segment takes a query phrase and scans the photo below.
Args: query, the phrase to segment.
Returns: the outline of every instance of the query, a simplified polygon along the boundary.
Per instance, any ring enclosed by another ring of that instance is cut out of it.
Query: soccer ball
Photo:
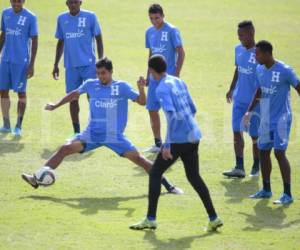
[[[49,167],[43,167],[35,173],[36,182],[40,185],[46,187],[54,184],[56,178],[54,170]]]

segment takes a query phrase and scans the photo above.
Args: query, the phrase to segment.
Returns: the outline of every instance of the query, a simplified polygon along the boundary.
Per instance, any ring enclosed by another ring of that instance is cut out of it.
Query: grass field
[[[40,29],[40,44],[36,66],[36,77],[29,82],[29,101],[22,139],[17,141],[10,136],[0,136],[0,249],[155,249],[293,249],[300,250],[300,101],[294,90],[292,97],[294,119],[292,137],[288,153],[293,170],[293,191],[295,203],[289,207],[273,206],[272,200],[254,201],[246,198],[260,187],[260,179],[229,180],[222,177],[221,172],[233,165],[231,122],[231,106],[225,103],[225,94],[232,77],[233,69],[233,49],[236,43],[236,23],[244,19],[252,19],[256,25],[257,39],[267,39],[274,43],[276,57],[292,65],[300,75],[300,2],[296,0],[283,1],[275,0],[258,1],[218,0],[160,1],[166,12],[167,20],[180,28],[184,41],[187,56],[182,75],[188,84],[199,111],[197,117],[204,135],[200,151],[201,172],[209,187],[218,212],[226,225],[217,234],[207,234],[204,230],[208,219],[196,194],[186,181],[180,161],[167,173],[170,179],[185,190],[185,196],[163,195],[160,200],[158,217],[159,227],[156,232],[133,232],[127,226],[142,218],[146,213],[148,177],[138,168],[104,148],[82,156],[69,157],[57,171],[59,178],[53,187],[35,191],[22,182],[19,175],[24,171],[35,171],[72,133],[67,106],[51,114],[42,110],[47,101],[55,101],[64,94],[63,66],[60,67],[62,76],[58,82],[52,80],[51,75],[56,43],[54,36],[56,18],[59,13],[66,10],[65,2],[56,0],[48,1],[27,0],[27,7],[38,15]],[[115,79],[123,79],[135,84],[137,77],[145,73],[147,52],[144,48],[144,31],[149,25],[147,10],[150,1],[127,0],[84,0],[83,7],[97,13],[103,28],[105,52],[115,63]],[[147,113],[144,108],[130,103],[130,114],[126,135],[140,148],[145,148],[153,143]],[[278,165],[274,160],[272,176],[274,199],[282,193],[282,187]],[[86,99],[81,99],[81,125],[86,125],[88,114]],[[251,161],[251,146],[247,137],[246,166],[249,173]],[[9,0],[0,2],[1,9],[9,5]],[[16,104],[14,100],[12,116],[15,121]]]

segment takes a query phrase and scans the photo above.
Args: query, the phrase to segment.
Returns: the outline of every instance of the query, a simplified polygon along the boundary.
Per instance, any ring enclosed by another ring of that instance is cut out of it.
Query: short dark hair
[[[245,20],[243,21],[238,24],[238,28],[253,28],[254,30],[254,26],[252,22],[253,21],[247,20]]]
[[[111,60],[106,57],[102,59],[101,59],[96,63],[96,67],[97,69],[105,67],[104,68],[107,70],[112,71],[113,69],[113,65]]]
[[[162,6],[158,4],[153,4],[151,5],[150,6],[148,12],[150,14],[157,14],[164,15],[164,12]]]
[[[270,53],[272,56],[273,48],[273,47],[271,43],[265,40],[263,40],[259,41],[256,45],[256,48],[259,48],[262,52],[266,53]]]
[[[167,64],[165,58],[161,55],[155,55],[151,56],[148,63],[148,67],[152,69],[156,72],[160,74],[166,72],[167,68]]]

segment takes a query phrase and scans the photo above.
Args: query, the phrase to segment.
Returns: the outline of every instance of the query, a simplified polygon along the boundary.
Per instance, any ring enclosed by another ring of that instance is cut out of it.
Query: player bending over
[[[141,105],[145,105],[146,99],[144,88],[145,87],[144,80],[140,79],[138,83],[139,94],[128,83],[121,81],[116,81],[112,79],[113,69],[112,62],[106,58],[97,62],[96,66],[98,79],[92,79],[88,80],[77,89],[73,91],[56,104],[48,103],[45,109],[50,111],[54,110],[63,105],[79,98],[81,94],[87,93],[90,98],[90,114],[89,123],[85,131],[78,135],[71,141],[64,145],[43,165],[52,169],[56,169],[61,163],[65,157],[77,153],[84,153],[95,149],[104,146],[109,148],[118,154],[130,160],[136,164],[144,168],[146,172],[149,172],[152,166],[152,162],[148,160],[139,153],[132,143],[128,140],[124,134],[128,116],[128,100],[131,100]],[[175,187],[169,183],[165,177],[162,177],[161,182],[169,193],[180,194],[184,193],[180,189]],[[36,189],[39,185],[35,175],[22,174],[22,178]]]

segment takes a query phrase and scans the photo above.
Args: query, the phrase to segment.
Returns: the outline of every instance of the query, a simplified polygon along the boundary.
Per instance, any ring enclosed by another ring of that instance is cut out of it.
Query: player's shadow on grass
[[[24,144],[22,143],[20,143],[20,138],[14,137],[16,138],[14,138],[10,140],[6,140],[2,141],[0,139],[0,156],[9,153],[16,153],[21,152],[24,148]]]
[[[144,233],[144,237],[143,239],[148,241],[149,242],[153,245],[153,250],[175,249],[181,250],[186,249],[190,249],[193,242],[195,240],[219,234],[219,232],[211,233],[205,233],[201,235],[197,235],[184,237],[176,239],[172,238],[171,238],[166,241],[159,240],[156,235],[154,231],[143,231]]]
[[[248,198],[248,196],[258,191],[259,189],[259,179],[257,178],[251,178],[251,179],[244,181],[241,179],[228,179],[221,181],[221,184],[225,187],[226,191],[225,192],[225,196],[230,198],[225,202],[232,203],[239,203],[243,200]]]
[[[135,196],[121,197],[115,197],[91,198],[87,197],[71,198],[59,198],[47,196],[39,196],[33,195],[31,196],[22,197],[19,199],[32,199],[36,201],[46,201],[55,203],[65,205],[73,209],[77,209],[81,211],[81,214],[86,215],[92,215],[97,214],[100,210],[111,211],[124,211],[126,212],[125,216],[132,217],[132,215],[135,210],[134,208],[126,207],[120,207],[122,202],[144,199],[148,196],[146,195]]]
[[[93,152],[87,152],[89,153],[79,154],[80,153],[74,154],[65,158],[64,161],[68,162],[75,162],[79,161],[84,160],[92,156]],[[43,152],[41,154],[41,158],[45,160],[47,160],[60,148],[57,148],[57,149],[53,151],[49,149],[43,149]]]
[[[257,231],[268,228],[281,230],[280,229],[288,228],[293,225],[295,224],[299,224],[300,223],[300,219],[295,220],[293,221],[285,222],[286,217],[287,217],[284,211],[286,209],[288,209],[288,206],[276,206],[272,205],[271,207],[267,206],[269,202],[269,200],[268,199],[264,199],[257,202],[253,209],[254,209],[255,214],[249,214],[240,212],[239,214],[244,215],[246,218],[246,222],[250,225],[244,228],[243,227],[243,231]]]

